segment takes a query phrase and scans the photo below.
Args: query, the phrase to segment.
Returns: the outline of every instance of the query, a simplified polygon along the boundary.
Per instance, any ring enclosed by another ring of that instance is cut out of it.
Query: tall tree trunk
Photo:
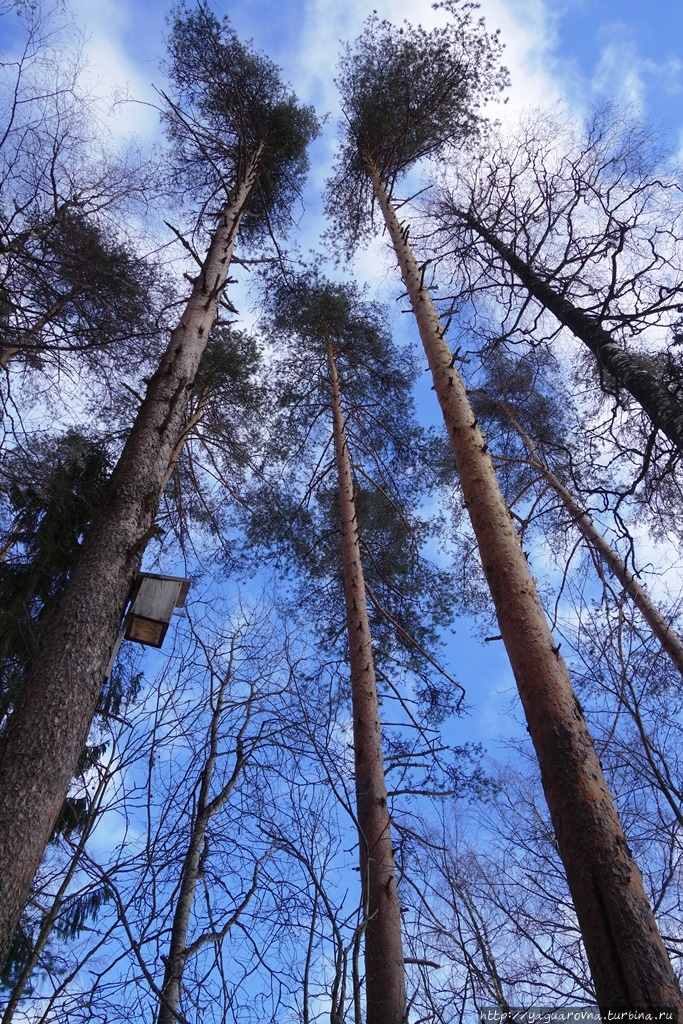
[[[683,1007],[683,998],[643,888],[641,874],[629,850],[578,700],[540,604],[532,576],[498,484],[484,438],[472,410],[427,287],[379,174],[372,173],[374,188],[416,318],[443,414],[487,580],[539,763],[543,787],[601,1007]]]
[[[176,1024],[184,967],[193,949],[187,943],[191,912],[197,884],[200,874],[207,829],[212,817],[222,809],[229,799],[246,760],[243,744],[244,736],[251,716],[248,704],[246,716],[237,736],[235,765],[228,781],[212,800],[210,795],[218,754],[220,720],[223,712],[225,692],[232,678],[233,651],[231,651],[230,663],[218,692],[211,721],[208,756],[199,778],[199,790],[196,813],[191,828],[190,839],[182,867],[180,886],[174,913],[170,944],[165,963],[165,970],[157,1024]]]
[[[151,381],[108,487],[107,502],[90,529],[79,560],[24,689],[24,695],[0,741],[0,962],[4,961],[32,881],[87,738],[129,590],[150,536],[167,468],[182,424],[187,396],[211,330],[228,273],[236,232],[258,174],[259,148],[226,205],[180,321]]]
[[[365,915],[366,1024],[405,1024],[407,1014],[400,909],[397,891],[381,742],[378,700],[363,572],[361,564],[352,472],[347,443],[338,377],[331,344],[328,344],[328,362],[332,394],[335,457],[338,479],[344,588],[350,658],[357,814],[359,832],[360,868],[363,887]]]
[[[589,548],[593,549],[621,584],[643,616],[664,649],[683,676],[683,642],[659,610],[638,581],[607,541],[597,529],[587,512],[581,508],[573,496],[543,461],[538,454],[531,439],[512,415],[508,414],[513,425],[520,435],[529,453],[531,465],[538,471],[559,497],[583,536]]]
[[[655,428],[661,430],[679,450],[683,452],[683,404],[678,397],[671,393],[659,375],[645,368],[636,355],[621,348],[609,332],[600,326],[596,319],[577,307],[540,277],[537,272],[470,212],[455,210],[456,215],[498,253],[535,299],[554,314],[558,321],[587,346],[596,358],[600,369],[607,372],[620,388],[628,392],[644,410]]]

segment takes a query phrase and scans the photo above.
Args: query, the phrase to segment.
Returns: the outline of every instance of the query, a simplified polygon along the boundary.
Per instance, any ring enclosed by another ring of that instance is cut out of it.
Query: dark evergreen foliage
[[[278,357],[271,376],[279,407],[273,451],[286,463],[287,480],[260,487],[251,499],[252,512],[248,527],[249,542],[272,551],[284,573],[292,574],[298,601],[313,616],[325,644],[345,661],[346,645],[337,487],[329,475],[334,466],[331,451],[332,414],[327,349],[331,343],[340,381],[348,442],[355,475],[356,506],[377,672],[394,678],[411,671],[417,679],[416,687],[432,722],[453,711],[461,692],[434,667],[440,627],[451,620],[457,600],[452,574],[425,557],[426,547],[437,542],[440,520],[423,516],[423,508],[434,492],[453,479],[452,463],[442,436],[420,428],[414,417],[412,390],[417,370],[408,350],[396,348],[389,334],[384,309],[366,299],[354,284],[332,284],[310,269],[299,275],[269,281],[265,300],[267,336],[277,345]]]
[[[159,325],[157,319],[162,297],[160,282],[152,266],[119,241],[94,217],[63,207],[58,213],[33,210],[20,246],[8,240],[3,247],[1,241],[11,235],[0,223],[0,273],[2,277],[2,305],[0,311],[0,352],[17,348],[20,358],[37,367],[65,352],[77,352],[89,356],[91,364],[97,362],[102,350],[111,347],[110,356],[120,363],[124,359],[151,355],[158,341]]]
[[[205,540],[213,560],[235,568],[229,509],[239,504],[245,526],[244,570],[260,572],[268,554],[290,587],[292,609],[320,641],[304,673],[295,662],[299,635],[272,658],[290,679],[268,679],[266,718],[253,713],[259,656],[246,655],[243,680],[214,655],[206,661],[212,687],[197,684],[207,654],[206,623],[196,617],[194,647],[183,647],[168,691],[180,714],[155,718],[145,747],[149,783],[138,786],[122,813],[132,836],[141,792],[149,829],[141,844],[136,833],[103,883],[91,879],[80,893],[68,888],[34,971],[66,976],[63,941],[84,937],[110,902],[111,941],[121,943],[98,975],[94,992],[74,998],[80,1014],[105,1017],[108,986],[115,988],[126,969],[141,993],[111,1015],[138,1016],[168,963],[164,950],[185,839],[205,793],[188,787],[202,716],[191,708],[195,693],[213,710],[211,741],[223,760],[248,748],[246,779],[237,789],[232,832],[219,822],[197,847],[197,883],[203,885],[210,931],[197,907],[183,956],[208,948],[185,976],[182,1013],[221,1014],[207,993],[219,990],[233,1016],[303,1015],[332,991],[332,1017],[345,1000],[346,960],[341,970],[328,950],[348,959],[361,1020],[357,955],[364,926],[360,913],[344,917],[329,900],[325,872],[336,872],[345,837],[315,809],[323,786],[332,781],[343,804],[353,780],[353,755],[344,760],[347,646],[337,490],[333,470],[329,353],[333,353],[341,389],[377,675],[386,708],[400,706],[404,717],[382,731],[402,896],[410,887],[416,900],[401,901],[408,934],[412,912],[420,926],[411,934],[408,963],[424,975],[421,985],[454,990],[421,1008],[419,983],[410,1012],[424,1020],[465,1012],[466,999],[507,998],[520,987],[499,944],[506,927],[519,924],[525,983],[554,993],[555,972],[577,972],[565,953],[581,945],[565,885],[546,887],[559,863],[552,827],[522,791],[507,819],[495,819],[511,850],[525,850],[517,868],[512,855],[489,880],[479,878],[475,854],[419,821],[401,804],[421,794],[487,799],[497,788],[482,767],[479,743],[444,746],[437,726],[460,707],[462,689],[438,666],[441,629],[466,605],[453,574],[441,567],[442,520],[432,515],[435,499],[454,483],[453,461],[447,442],[415,422],[412,394],[418,370],[409,351],[392,343],[385,311],[354,285],[333,284],[314,269],[271,274],[263,291],[265,358],[259,344],[246,333],[219,322],[209,336],[195,378],[174,392],[186,401],[163,507],[153,523],[171,527],[191,562]],[[334,179],[327,190],[334,235],[350,249],[371,232],[375,175],[391,195],[420,159],[443,159],[455,147],[483,136],[482,106],[501,92],[508,74],[499,67],[501,45],[474,16],[475,3],[445,0],[451,22],[435,31],[394,27],[373,13],[355,47],[346,47],[339,82],[347,118]],[[251,161],[258,157],[257,183],[239,232],[251,244],[291,226],[308,163],[305,145],[318,134],[313,109],[304,106],[281,83],[278,70],[203,4],[178,6],[172,16],[168,68],[172,88],[164,118],[176,162],[168,193],[197,212],[208,235]],[[105,348],[119,359],[122,376],[157,338],[151,307],[158,277],[78,201],[31,209],[19,233],[0,207],[0,356],[17,344],[32,368],[64,352],[84,352],[94,366]],[[0,475],[0,739],[101,503],[110,468],[105,445],[77,432],[9,454]],[[676,680],[618,605],[619,628],[597,623],[597,604],[577,622],[584,694],[596,704],[616,695],[614,723],[609,722],[601,753],[633,820],[647,866],[649,841],[662,850],[652,856],[651,890],[676,905],[681,800],[675,768],[680,764],[661,702],[680,713]],[[522,533],[543,516],[543,539],[559,535],[557,510],[532,464],[517,426],[606,509],[615,494],[597,484],[599,468],[583,464],[589,444],[564,389],[566,368],[549,353],[545,339],[520,357],[508,344],[517,329],[529,341],[542,318],[510,298],[509,315],[519,318],[509,335],[488,339],[483,368],[471,374],[472,409],[487,432],[503,491]],[[74,782],[54,824],[49,857],[91,834],[92,808],[86,783],[107,749],[106,741],[83,748]],[[236,918],[251,957],[234,958],[242,975],[234,989],[228,950],[214,907],[236,905],[240,867],[255,865],[249,927]],[[0,974],[0,988],[13,989],[30,961],[45,917],[39,900],[30,901]],[[652,308],[655,321],[673,330],[673,348],[632,357],[679,397],[683,378],[676,348],[681,325],[657,319],[677,290],[666,285]],[[456,912],[449,923],[416,863],[419,849],[448,855]],[[97,716],[122,716],[141,680],[119,663],[98,699]],[[613,430],[638,453],[637,431],[619,416],[629,406],[616,377],[599,370],[603,391],[614,399]],[[586,242],[585,266],[607,262],[629,235],[623,224]],[[288,762],[310,757],[307,743],[340,762],[288,780]],[[245,724],[235,716],[222,725],[214,683],[220,678]],[[295,891],[282,869],[284,850],[306,870]],[[655,722],[655,744],[641,754],[642,710]],[[293,695],[311,706],[305,734],[295,721]],[[260,991],[259,968],[280,991],[269,1003]],[[461,945],[468,973],[458,976],[450,944]],[[507,913],[510,878],[525,896]],[[584,962],[575,990],[593,996]],[[463,573],[472,608],[478,593],[468,568]],[[308,942],[303,986],[295,957]],[[208,794],[213,764],[196,775]],[[638,274],[625,293],[624,311],[638,290]],[[581,284],[568,258],[566,286]],[[330,924],[334,946],[319,942]],[[537,964],[551,964],[539,983]]]
[[[11,991],[17,983],[27,962],[32,950],[31,942],[22,929],[17,929],[14,936],[6,959],[0,968],[0,987]],[[27,994],[31,993],[32,989],[28,987]]]
[[[268,58],[239,41],[226,16],[220,23],[205,3],[199,3],[194,9],[180,4],[172,14],[167,73],[174,90],[162,119],[175,150],[173,182],[203,213],[216,214],[249,162],[262,146],[257,185],[241,227],[242,236],[254,241],[275,230],[282,231],[291,225],[292,205],[299,199],[308,167],[307,146],[320,130],[313,108],[301,105],[282,82],[279,70]]]
[[[141,255],[126,235],[129,213],[141,218],[153,201],[158,174],[152,174],[133,145],[119,149],[115,157],[102,146],[102,125],[91,95],[83,90],[81,38],[65,5],[48,3],[5,4],[3,24],[7,50],[0,53],[0,365],[12,367],[11,358],[25,368],[75,367],[66,353],[86,354],[88,369],[129,358],[139,363],[155,352],[167,288],[157,267]]]
[[[28,457],[19,450],[6,457],[0,484],[6,518],[6,543],[11,546],[0,568],[0,721],[4,720],[14,704],[52,614],[67,584],[70,572],[78,555],[85,531],[101,503],[109,470],[107,451],[100,443],[76,432],[70,432],[60,438],[44,442],[33,456]]]
[[[195,553],[204,540],[215,553],[216,543],[220,545],[222,561],[230,571],[234,570],[233,546],[230,540],[230,515],[233,504],[242,502],[251,473],[258,472],[262,456],[263,435],[268,395],[262,377],[262,353],[256,339],[225,324],[218,324],[211,333],[204,355],[191,389],[186,412],[189,433],[165,494],[159,521],[164,530],[169,525],[184,547],[191,533]]]
[[[341,237],[350,248],[370,233],[374,200],[371,173],[377,173],[391,196],[395,185],[416,162],[426,157],[443,157],[445,147],[459,145],[478,135],[484,123],[480,109],[508,84],[507,70],[499,66],[502,47],[497,34],[486,34],[483,19],[474,20],[475,4],[450,0],[440,5],[452,18],[446,26],[428,31],[405,24],[400,29],[372,14],[354,48],[347,44],[340,65],[339,86],[344,114],[336,171],[327,189],[327,211],[334,224],[334,238]]]

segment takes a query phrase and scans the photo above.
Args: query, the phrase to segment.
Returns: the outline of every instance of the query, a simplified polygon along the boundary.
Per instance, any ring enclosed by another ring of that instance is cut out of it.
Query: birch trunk
[[[107,502],[88,533],[80,559],[25,687],[25,693],[0,741],[0,963],[4,960],[55,819],[62,804],[88,734],[118,630],[123,608],[147,541],[153,533],[153,523],[167,469],[183,421],[186,399],[210,332],[226,280],[239,223],[256,180],[261,150],[257,150],[224,210],[182,316],[148,388],[109,485]]]
[[[463,383],[444,338],[444,331],[413,254],[379,175],[371,171],[377,201],[381,208],[416,318],[451,444],[482,561],[540,767],[541,778],[601,1008],[672,1007],[683,1009],[683,998],[644,891],[641,874],[628,847],[590,735],[564,663],[544,615],[519,539],[497,482],[484,437],[469,404]]]
[[[360,869],[363,888],[365,915],[366,1024],[405,1024],[407,1014],[400,911],[397,891],[381,742],[379,709],[363,572],[361,564],[352,472],[346,437],[339,384],[331,344],[328,344],[328,362],[332,394],[335,458],[338,478],[343,572],[351,676],[356,797],[359,834]]]
[[[683,676],[683,643],[633,574],[628,569],[623,561],[597,529],[587,512],[580,507],[572,495],[539,456],[532,441],[512,416],[511,420],[529,452],[531,464],[543,477],[559,497],[590,548],[594,550],[630,596],[677,669]]]
[[[499,254],[531,294],[580,340],[588,347],[595,357],[601,370],[607,372],[619,386],[630,394],[646,413],[655,428],[661,430],[679,450],[683,452],[683,404],[667,387],[658,375],[643,367],[636,356],[620,347],[609,332],[602,328],[596,319],[577,307],[545,281],[507,245],[470,213],[459,211],[457,216]]]
[[[187,944],[191,913],[198,880],[200,876],[202,857],[207,829],[212,818],[228,801],[246,760],[243,745],[244,736],[250,719],[249,706],[245,720],[237,736],[235,765],[227,783],[212,800],[210,795],[218,754],[219,727],[224,705],[224,696],[232,676],[232,652],[231,661],[216,698],[216,703],[211,721],[208,756],[200,777],[196,814],[191,829],[190,839],[182,867],[180,888],[174,913],[170,944],[165,964],[165,970],[157,1024],[174,1024],[177,1020],[183,974],[186,962],[192,951]]]

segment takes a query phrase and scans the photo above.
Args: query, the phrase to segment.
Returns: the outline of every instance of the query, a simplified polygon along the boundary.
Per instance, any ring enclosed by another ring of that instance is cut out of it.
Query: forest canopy
[[[543,1008],[682,1012],[683,632],[680,614],[683,417],[683,187],[670,136],[681,127],[666,98],[680,86],[677,61],[629,57],[640,92],[629,106],[618,74],[579,111],[555,61],[530,70],[528,46],[541,48],[542,29],[515,21],[508,4],[416,3],[405,21],[387,9],[183,3],[105,16],[97,3],[86,26],[66,2],[2,5],[0,13],[0,1022],[400,1024],[461,1024]],[[557,37],[584,76],[588,52],[556,14]],[[664,124],[652,117],[655,67]]]

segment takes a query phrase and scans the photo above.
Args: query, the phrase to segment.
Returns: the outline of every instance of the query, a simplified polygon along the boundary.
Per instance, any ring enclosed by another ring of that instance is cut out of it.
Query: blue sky
[[[683,153],[683,5],[680,0],[651,0],[650,5],[631,0],[482,0],[481,9],[490,29],[500,28],[512,79],[508,106],[495,112],[510,119],[522,108],[561,101],[579,117],[600,97],[615,97],[661,125],[673,150]],[[229,15],[240,37],[250,38],[279,65],[302,100],[314,104],[319,114],[332,113],[323,137],[315,144],[302,248],[314,245],[325,227],[318,195],[330,168],[337,108],[333,80],[340,39],[354,39],[372,9],[396,22],[405,18],[431,27],[440,18],[428,0],[252,0],[230,3],[216,0],[216,13]],[[116,141],[124,142],[135,134],[144,142],[159,136],[153,83],[164,85],[158,65],[164,51],[166,0],[71,0],[71,8],[84,33],[90,82],[102,98],[102,112]],[[497,737],[525,736],[513,678],[501,642],[485,644],[469,635],[470,623],[462,621],[449,645],[450,670],[465,687],[472,715],[456,724],[448,738],[456,742],[481,741],[495,754]],[[385,243],[379,242],[356,258],[354,269],[359,281],[397,310],[393,299],[402,289]],[[420,408],[428,419],[436,423],[436,410],[426,377],[422,374]],[[403,340],[417,340],[411,317],[394,314],[397,335]],[[109,96],[124,89],[137,103],[124,104],[109,118]],[[11,46],[11,21],[0,17],[0,47]],[[148,676],[152,677],[154,662],[150,658]],[[171,564],[164,571],[180,571]],[[533,554],[532,567],[541,561]]]
[[[663,126],[673,150],[683,151],[683,4],[674,0],[652,0],[648,5],[632,0],[482,0],[481,11],[490,29],[500,28],[512,81],[508,105],[495,113],[508,118],[525,107],[562,101],[580,117],[600,96],[615,96]],[[331,165],[337,108],[333,80],[340,39],[352,39],[360,33],[364,20],[372,10],[394,21],[406,19],[432,26],[442,17],[427,0],[293,0],[247,0],[243,2],[215,1],[216,13],[228,14],[240,36],[251,39],[278,64],[302,100],[314,104],[319,114],[332,113],[324,135],[314,146],[308,210],[303,219],[302,249],[315,245],[324,228],[319,194]],[[108,122],[115,139],[124,142],[133,134],[144,141],[158,136],[158,117],[151,104],[157,99],[151,83],[164,84],[158,65],[164,51],[166,0],[149,0],[144,5],[130,0],[72,0],[71,9],[84,34],[90,81],[101,96],[103,113],[108,110],[111,91],[124,89],[143,104],[127,103]],[[512,697],[513,685],[501,644],[482,645],[466,638],[467,626],[458,630],[456,669],[475,701],[477,731],[491,737],[499,732],[500,712]],[[354,270],[359,280],[389,302],[401,290],[385,245],[378,245],[358,256]],[[397,331],[407,339],[411,334],[410,318],[396,316]],[[0,19],[0,36],[11,29],[11,17]]]
[[[481,11],[490,29],[500,28],[512,81],[508,105],[495,113],[510,119],[525,107],[561,101],[579,116],[602,96],[613,96],[663,125],[672,149],[683,152],[683,6],[673,0],[654,0],[648,6],[635,0],[482,0]],[[333,76],[341,39],[353,39],[361,32],[364,19],[373,10],[393,21],[408,20],[431,26],[442,17],[427,0],[348,0],[343,4],[330,0],[251,0],[231,3],[219,0],[214,4],[217,14],[228,14],[240,36],[250,38],[280,66],[302,100],[314,104],[319,114],[332,113],[323,138],[315,144],[308,197],[310,205],[303,219],[302,249],[314,246],[325,227],[319,195],[330,168],[337,110]],[[93,76],[103,96],[109,88],[125,86],[134,98],[153,103],[155,98],[151,83],[163,81],[157,65],[162,56],[167,3],[163,0],[141,4],[123,0],[72,0],[72,10],[85,31]],[[456,674],[467,687],[474,714],[465,728],[485,740],[517,729],[506,716],[514,699],[514,684],[501,643],[484,645],[468,636],[468,625],[461,624],[451,650]],[[356,277],[396,308],[393,298],[401,290],[385,245],[376,245],[355,259]],[[145,139],[157,133],[157,115],[151,108],[134,104],[124,107],[110,124],[115,135],[123,141],[133,132]],[[409,317],[396,317],[396,330],[408,340],[412,330]]]
[[[494,109],[494,116],[512,118],[525,107],[562,102],[580,118],[600,97],[614,97],[662,125],[670,150],[683,154],[683,6],[673,0],[655,0],[647,6],[634,0],[623,3],[610,0],[482,0],[481,11],[490,29],[500,28],[512,81],[506,106]],[[242,0],[213,0],[217,14],[228,14],[241,37],[249,38],[283,68],[284,75],[304,102],[313,104],[320,115],[331,114],[322,138],[314,144],[301,247],[305,250],[314,246],[325,228],[320,195],[331,166],[338,110],[334,76],[341,40],[352,40],[361,32],[364,20],[373,9],[393,21],[408,20],[430,26],[444,19],[443,12],[434,12],[430,0],[348,0],[343,5],[331,0]],[[72,0],[71,7],[85,34],[91,79],[104,98],[113,89],[126,89],[131,97],[152,105],[157,99],[152,85],[164,83],[158,64],[163,55],[167,0],[154,0],[143,5],[124,0]],[[133,134],[147,140],[160,132],[154,107],[131,103],[123,106],[109,123],[116,139],[124,142]],[[390,264],[376,251],[359,256],[354,271],[361,280],[387,280]]]
[[[566,96],[571,104],[581,108],[599,93],[618,95],[621,99],[639,104],[646,115],[664,121],[679,142],[683,124],[683,6],[673,0],[653,0],[648,4],[631,0],[484,0],[480,9],[490,27],[501,29],[513,78],[510,98],[515,106]],[[229,15],[239,34],[250,37],[280,65],[302,98],[324,110],[334,107],[332,75],[340,39],[353,38],[372,9],[396,22],[404,18],[430,25],[440,16],[433,11],[429,0],[351,0],[343,5],[326,0],[251,0],[233,3],[217,0],[215,10]],[[72,9],[89,36],[88,48],[94,65],[109,81],[129,82],[132,94],[148,99],[150,82],[158,79],[156,64],[163,51],[164,18],[168,4],[155,0],[144,5],[110,0],[73,0]]]
[[[556,40],[553,51],[560,74],[570,95],[590,95],[594,90],[609,93],[610,87],[623,97],[639,103],[646,116],[662,122],[679,138],[683,120],[683,5],[669,0],[659,0],[646,4],[633,0],[549,0],[548,8],[556,24]]]

